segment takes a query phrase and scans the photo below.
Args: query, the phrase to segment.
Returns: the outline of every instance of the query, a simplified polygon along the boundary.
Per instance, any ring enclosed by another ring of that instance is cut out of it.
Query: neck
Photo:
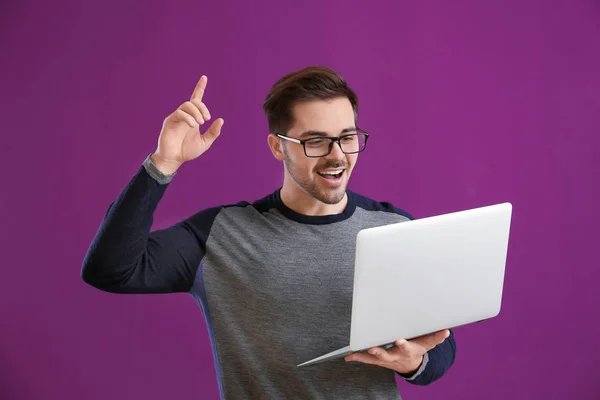
[[[302,190],[295,185],[284,184],[281,190],[280,194],[282,202],[289,208],[297,213],[310,216],[318,216],[338,214],[343,212],[348,202],[348,197],[346,193],[342,200],[336,204],[326,204],[315,198]]]

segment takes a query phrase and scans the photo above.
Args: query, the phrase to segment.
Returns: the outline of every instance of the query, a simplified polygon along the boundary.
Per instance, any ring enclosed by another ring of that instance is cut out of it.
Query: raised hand
[[[198,82],[189,101],[182,104],[164,120],[158,141],[158,147],[151,157],[153,162],[162,173],[173,174],[183,163],[195,159],[208,150],[212,144],[220,134],[224,122],[222,118],[215,120],[204,134],[200,133],[199,127],[211,119],[210,112],[202,100],[207,84],[208,78],[203,75]]]

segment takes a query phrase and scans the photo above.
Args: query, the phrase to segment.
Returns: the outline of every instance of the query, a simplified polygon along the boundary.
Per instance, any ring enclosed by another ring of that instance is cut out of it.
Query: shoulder
[[[378,201],[363,195],[359,194],[355,192],[349,191],[349,192],[353,197],[355,201],[357,207],[365,210],[366,211],[371,211],[386,212],[400,215],[405,217],[410,220],[414,220],[414,216],[407,211],[387,201]]]
[[[240,202],[232,203],[215,205],[207,207],[196,212],[178,223],[179,225],[194,229],[194,230],[209,231],[219,216],[228,210],[247,208],[251,203],[244,201],[238,201]]]
[[[251,216],[257,213],[263,213],[267,212],[274,207],[275,199],[274,201],[275,194],[272,193],[261,198],[252,201],[242,200],[235,202],[218,204],[201,210],[197,212],[188,219],[188,221],[205,226],[210,225],[218,218],[222,217],[226,219],[237,218],[244,218],[244,216]]]

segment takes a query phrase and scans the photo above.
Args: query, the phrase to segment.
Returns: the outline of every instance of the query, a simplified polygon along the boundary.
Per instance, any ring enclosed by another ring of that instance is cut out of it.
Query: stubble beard
[[[284,163],[289,174],[299,187],[311,196],[324,203],[330,205],[334,205],[339,203],[344,199],[347,185],[347,175],[345,176],[345,180],[340,187],[330,188],[320,187],[317,181],[312,180],[308,177],[303,177],[296,173],[296,169],[294,167],[294,163],[286,156],[284,159]],[[346,168],[345,174],[348,174],[347,168],[349,167],[342,162],[338,163],[334,163],[324,166],[328,168],[333,168],[342,167]]]

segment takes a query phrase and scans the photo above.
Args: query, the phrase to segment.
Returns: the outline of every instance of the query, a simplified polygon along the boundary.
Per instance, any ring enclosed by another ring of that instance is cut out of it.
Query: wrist
[[[422,355],[417,357],[416,357],[413,362],[408,365],[404,368],[397,370],[397,372],[401,375],[405,377],[409,377],[415,374],[420,368],[424,360],[424,356]]]
[[[159,154],[155,153],[150,156],[151,161],[159,172],[166,176],[174,175],[177,171],[180,168],[181,164],[164,160]]]

